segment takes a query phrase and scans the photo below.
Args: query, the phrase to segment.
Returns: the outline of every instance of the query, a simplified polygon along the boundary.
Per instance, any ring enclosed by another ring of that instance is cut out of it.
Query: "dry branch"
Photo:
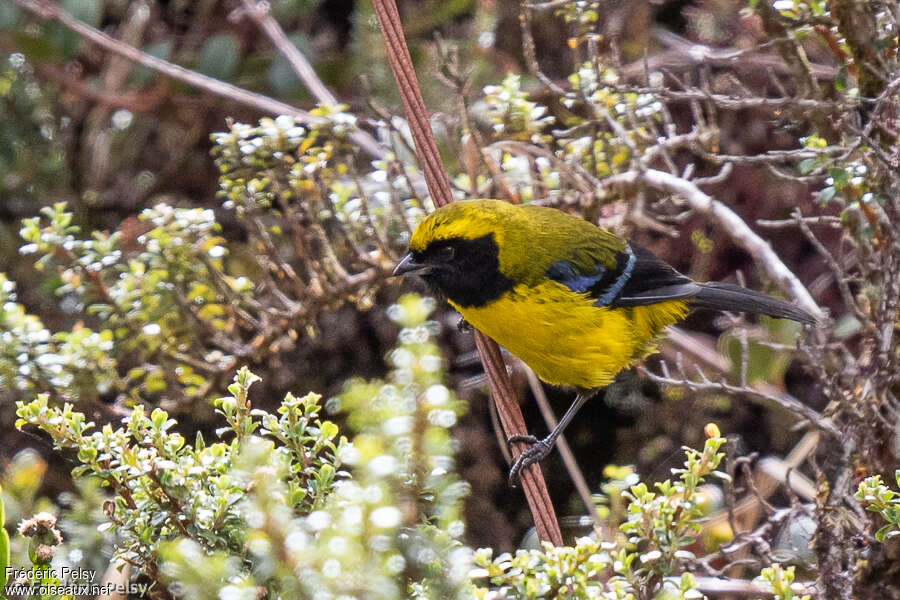
[[[288,115],[308,124],[324,124],[326,120],[294,106],[193,71],[151,55],[131,45],[124,43],[77,19],[57,5],[47,0],[11,0],[18,6],[44,20],[54,21],[114,54],[122,56],[136,63],[196,88],[273,115]],[[366,132],[359,130],[350,133],[351,138],[372,157],[383,158],[387,155],[386,150]]]
[[[751,229],[744,220],[725,204],[713,198],[701,190],[692,182],[680,177],[658,170],[649,169],[642,171],[630,171],[609,177],[601,182],[604,187],[620,185],[632,185],[639,183],[683,197],[693,209],[710,217],[729,234],[734,241],[754,258],[758,266],[803,308],[819,319],[823,318],[824,314],[803,284],[772,249],[770,245]]]
[[[426,113],[425,108],[405,39],[396,5],[393,0],[374,0],[375,10],[388,51],[389,61],[402,98],[420,162],[422,166],[431,196],[436,206],[442,206],[453,201],[448,177],[443,167]],[[525,423],[497,343],[476,330],[475,339],[502,425],[508,437],[526,431]],[[562,537],[539,464],[532,464],[521,473],[521,482],[534,519],[536,531],[541,540],[557,545],[562,545]],[[523,444],[516,444],[516,456],[523,451]]]

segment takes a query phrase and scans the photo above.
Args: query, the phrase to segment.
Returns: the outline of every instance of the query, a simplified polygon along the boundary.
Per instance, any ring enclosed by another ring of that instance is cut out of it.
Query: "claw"
[[[532,444],[531,446],[522,452],[513,463],[509,475],[509,482],[511,487],[516,487],[516,481],[520,479],[521,471],[529,465],[539,462],[548,455],[565,428],[583,404],[595,394],[597,389],[580,391],[563,417],[546,438],[539,440],[533,436],[518,434],[509,437],[507,442],[516,442]]]
[[[512,434],[507,439],[507,444],[521,443],[525,443],[531,445],[537,444],[540,440],[535,436],[528,434]]]
[[[508,437],[508,442],[513,443],[517,442],[524,443],[529,443],[532,445],[523,451],[512,464],[509,474],[508,479],[510,487],[517,487],[517,482],[521,480],[521,474],[524,469],[531,465],[539,462],[545,458],[552,450],[554,441],[550,437],[543,439],[537,439],[534,435],[516,434]]]

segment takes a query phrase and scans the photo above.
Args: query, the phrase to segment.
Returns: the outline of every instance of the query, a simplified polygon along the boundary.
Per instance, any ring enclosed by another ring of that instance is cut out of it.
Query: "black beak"
[[[407,253],[396,266],[393,272],[393,276],[422,275],[431,271],[431,266],[423,263],[417,262],[411,253]]]

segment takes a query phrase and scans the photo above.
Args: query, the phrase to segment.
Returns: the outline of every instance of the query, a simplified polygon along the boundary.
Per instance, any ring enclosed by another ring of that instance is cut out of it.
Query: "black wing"
[[[555,261],[545,273],[549,278],[577,292],[588,293],[590,297],[595,299],[594,305],[615,307],[644,305],[694,296],[699,292],[699,286],[645,249],[632,244],[621,251],[615,253],[615,267],[598,264],[588,273],[570,260]]]
[[[666,301],[693,297],[700,293],[701,287],[647,250],[631,243],[632,250],[636,258],[635,265],[631,275],[617,296],[612,301],[610,305],[614,307],[621,307],[647,305]]]
[[[631,245],[637,259],[631,276],[611,305],[615,307],[625,307],[652,304],[669,300],[690,299],[690,305],[695,308],[763,314],[773,317],[790,319],[803,323],[814,324],[817,319],[803,309],[760,292],[729,283],[716,282],[698,283],[694,282],[643,248]]]
[[[762,293],[732,284],[716,282],[696,283],[648,251],[632,243],[625,251],[617,252],[615,269],[599,265],[590,273],[581,272],[574,263],[569,261],[556,261],[547,271],[548,277],[578,292],[586,292],[594,299],[597,306],[626,307],[649,305],[672,300],[690,299],[691,307],[755,313],[812,324],[817,320],[805,310]]]

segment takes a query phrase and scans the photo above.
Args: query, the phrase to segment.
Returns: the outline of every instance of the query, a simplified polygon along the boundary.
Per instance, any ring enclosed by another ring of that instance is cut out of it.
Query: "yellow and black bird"
[[[758,292],[727,283],[696,283],[646,250],[584,220],[552,208],[511,204],[496,200],[469,200],[450,203],[427,216],[414,231],[407,252],[395,269],[394,275],[420,275],[433,291],[444,296],[469,324],[486,334],[529,365],[540,379],[550,384],[571,386],[579,390],[575,400],[553,431],[543,441],[531,436],[517,436],[509,441],[526,441],[532,444],[515,462],[509,475],[513,482],[522,468],[543,459],[584,402],[613,381],[616,374],[655,350],[655,345],[665,328],[684,317],[691,308],[752,312],[813,324],[816,320],[804,310]]]

